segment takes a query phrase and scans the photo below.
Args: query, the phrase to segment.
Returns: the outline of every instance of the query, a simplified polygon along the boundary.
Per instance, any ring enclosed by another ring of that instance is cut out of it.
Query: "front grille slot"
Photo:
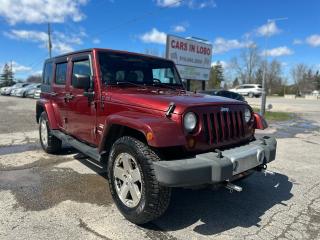
[[[203,114],[203,130],[208,144],[219,144],[227,141],[234,140],[241,138],[245,136],[244,122],[243,115],[242,111],[227,111],[223,112],[219,112],[207,113]]]

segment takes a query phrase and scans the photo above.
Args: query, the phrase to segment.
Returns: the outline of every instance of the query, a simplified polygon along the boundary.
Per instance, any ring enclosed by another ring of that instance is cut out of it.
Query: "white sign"
[[[183,79],[202,80],[209,80],[209,75],[211,66],[212,52],[212,45],[197,41],[174,36],[168,34],[167,38],[166,55],[167,59],[174,61],[178,69],[180,74]]]

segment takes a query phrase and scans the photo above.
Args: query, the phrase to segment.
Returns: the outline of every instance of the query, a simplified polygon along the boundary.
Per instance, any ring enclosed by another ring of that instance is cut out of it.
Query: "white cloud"
[[[280,33],[281,31],[277,26],[275,22],[273,21],[269,22],[268,23],[261,26],[257,29],[257,31],[258,35],[263,36],[270,36]]]
[[[64,53],[69,52],[74,50],[73,46],[77,45],[81,45],[83,42],[81,38],[81,37],[85,36],[85,32],[81,32],[78,34],[72,34],[74,33],[65,34],[61,32],[53,32],[52,37],[52,50],[58,53]],[[4,35],[12,39],[18,40],[22,40],[27,41],[39,43],[41,48],[47,48],[48,44],[48,37],[46,32],[39,31],[25,30],[16,30],[14,29],[9,32],[4,32]]]
[[[180,0],[157,0],[156,2],[158,6],[165,7],[176,7],[180,6],[182,1]]]
[[[33,70],[32,69],[31,67],[20,64],[15,61],[12,61],[12,69],[14,73],[29,73]],[[5,64],[0,64],[0,70],[2,70]],[[8,65],[11,66],[11,62],[7,62]]]
[[[148,43],[166,44],[166,33],[158,31],[156,28],[153,28],[151,31],[147,32],[140,36],[140,38],[143,42]]]
[[[274,48],[272,49],[264,50],[262,53],[263,56],[280,57],[278,56],[292,55],[294,53],[293,50],[292,50],[285,46],[281,46],[281,47]]]
[[[76,22],[80,21],[86,16],[81,12],[80,7],[87,4],[88,0],[65,0],[61,1],[53,0],[0,0],[0,14],[9,24],[13,25],[20,22],[25,23],[37,23],[37,24],[49,22],[58,23],[66,22],[66,18]]]
[[[92,41],[93,44],[100,44],[101,43],[100,39],[96,38],[95,37]]]
[[[186,30],[186,27],[181,25],[177,25],[173,27],[173,31],[178,33],[183,32],[187,31]]]
[[[217,65],[218,62],[222,65],[223,68],[227,68],[228,67],[228,63],[226,61],[214,61],[216,62],[212,62],[211,65],[212,67],[216,65]]]
[[[16,30],[14,29],[9,32],[4,32],[4,35],[12,39],[20,40],[26,40],[34,42],[45,41],[47,41],[48,38],[47,33],[38,31],[20,30]]]
[[[294,39],[293,41],[293,45],[299,45],[303,44],[303,41],[300,39]]]
[[[216,7],[216,4],[214,0],[156,0],[156,4],[161,7],[172,7],[187,6],[192,9],[201,9],[209,7]]]
[[[238,49],[247,47],[253,43],[252,41],[247,41],[249,40],[244,41],[240,41],[236,39],[230,39],[232,40],[225,39],[221,37],[217,37],[213,43],[213,54],[224,53],[234,49]]]
[[[22,73],[31,72],[32,70],[32,68],[31,67],[22,65],[14,61],[12,63],[12,69],[14,73]]]
[[[312,35],[306,38],[306,43],[313,47],[319,47],[320,45],[320,35],[315,34],[313,35]]]
[[[216,4],[214,0],[205,0],[201,1],[197,0],[189,0],[188,2],[187,0],[187,4],[189,8],[196,9],[201,9],[209,7],[216,7]]]

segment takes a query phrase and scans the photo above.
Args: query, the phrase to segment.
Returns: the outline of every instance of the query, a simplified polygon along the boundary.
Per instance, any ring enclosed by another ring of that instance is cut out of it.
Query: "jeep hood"
[[[178,91],[174,91],[166,89],[153,89],[143,88],[139,89],[129,88],[112,88],[111,101],[113,102],[117,102],[122,104],[126,104],[143,107],[145,108],[162,111],[167,111],[169,104],[173,102],[176,106],[174,113],[177,114],[182,114],[186,108],[198,106],[211,106],[218,105],[222,106],[238,104],[243,104],[245,103],[236,100],[217,96],[213,96],[198,94],[192,92]]]

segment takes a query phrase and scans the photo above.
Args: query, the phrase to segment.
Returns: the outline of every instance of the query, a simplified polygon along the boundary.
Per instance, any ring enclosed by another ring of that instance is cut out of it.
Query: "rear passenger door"
[[[67,99],[66,100],[67,87],[68,63],[66,56],[65,58],[61,58],[56,60],[54,66],[55,64],[54,71],[54,80],[52,84],[52,94],[51,92],[52,97],[51,98],[54,104],[53,105],[56,119],[60,128],[65,131],[67,131],[68,118]]]

